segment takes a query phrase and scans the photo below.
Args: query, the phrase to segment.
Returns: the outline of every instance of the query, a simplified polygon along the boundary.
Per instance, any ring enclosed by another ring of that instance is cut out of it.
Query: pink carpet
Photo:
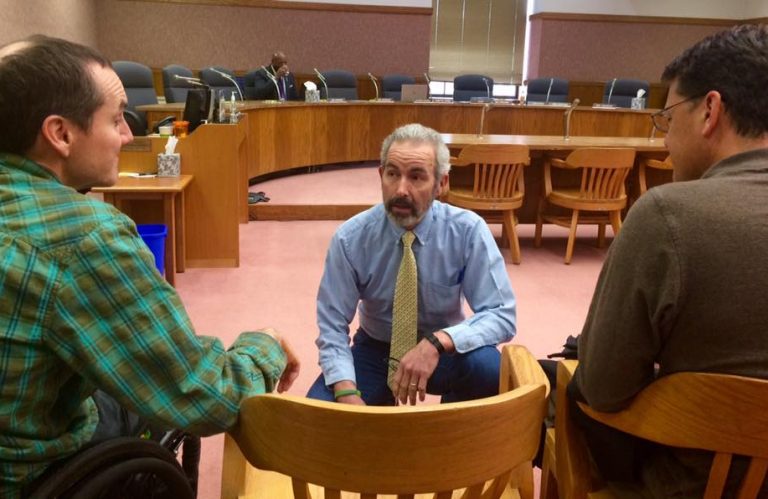
[[[316,348],[315,298],[328,243],[339,221],[253,222],[240,226],[241,250],[241,267],[234,269],[191,269],[177,276],[177,287],[198,333],[218,336],[228,346],[240,331],[272,326],[281,331],[292,343],[302,360],[302,371],[290,393],[303,395],[319,373]],[[580,228],[572,265],[563,265],[567,230],[545,225],[543,247],[533,248],[533,225],[519,226],[522,251],[522,265],[507,264],[507,269],[518,300],[518,333],[513,342],[526,345],[538,358],[560,350],[568,334],[576,334],[580,331],[606,250],[595,248],[595,230],[591,227]],[[339,204],[379,202],[380,194],[376,169],[369,167],[339,169],[272,180],[253,185],[251,191],[265,191],[272,201],[280,204],[322,202],[332,199]],[[199,498],[205,499],[220,498],[221,466],[223,437],[204,438]],[[501,226],[491,226],[492,231],[499,237]],[[509,261],[509,253],[504,249],[505,258]]]

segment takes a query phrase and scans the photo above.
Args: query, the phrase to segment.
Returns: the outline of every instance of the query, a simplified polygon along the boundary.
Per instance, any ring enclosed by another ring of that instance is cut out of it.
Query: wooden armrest
[[[558,168],[565,169],[577,169],[580,167],[578,166],[572,165],[568,163],[565,159],[557,158],[554,157],[550,159],[550,164]]]
[[[662,161],[654,159],[648,159],[644,162],[646,166],[656,169],[665,170],[672,170],[673,168],[672,164],[666,161]]]
[[[574,360],[565,360],[558,363],[557,376],[556,411],[555,424],[556,446],[556,473],[559,497],[563,499],[578,497],[586,497],[587,492],[592,490],[591,477],[592,473],[590,465],[591,459],[582,434],[571,417],[566,393],[568,384],[572,378],[578,363]]]
[[[548,380],[543,370],[538,362],[530,352],[523,345],[518,345],[508,344],[503,347],[502,352],[501,374],[500,381],[500,392],[506,392],[524,385],[535,384],[543,384],[546,388],[546,396],[549,396],[550,388]]]

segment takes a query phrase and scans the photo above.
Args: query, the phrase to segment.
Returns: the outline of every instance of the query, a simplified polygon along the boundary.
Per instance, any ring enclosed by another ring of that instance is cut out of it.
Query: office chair
[[[321,82],[319,86],[321,94],[321,98],[332,99],[339,99],[354,100],[358,99],[357,82],[356,78],[353,73],[343,70],[331,70],[322,73],[327,85],[329,95],[325,96],[325,88]]]
[[[570,228],[564,264],[570,264],[572,258],[577,226],[580,223],[598,224],[598,246],[603,247],[605,236],[605,225],[610,223],[616,237],[621,229],[621,212],[627,205],[625,180],[634,163],[635,150],[627,148],[584,148],[574,150],[564,160],[556,157],[546,156],[544,162],[544,195],[540,198],[537,215],[535,233],[535,246],[539,247],[541,243],[543,221]],[[580,180],[576,186],[553,186],[552,167],[567,170],[578,170]],[[544,208],[548,205],[572,210],[571,217],[555,214],[546,214]],[[583,211],[596,213],[591,216],[583,216]]]
[[[175,75],[193,78],[193,73],[187,68],[180,65],[173,64],[164,67],[162,71],[164,90],[164,94],[166,103],[173,103],[186,102],[187,94],[190,88],[194,88],[192,84],[184,80],[174,78]]]
[[[259,395],[243,401],[239,423],[225,442],[222,498],[247,497],[256,498],[311,497],[340,498],[341,491],[358,492],[367,499],[383,494],[397,494],[401,497],[413,497],[414,493],[438,492],[437,498],[451,497],[450,491],[467,487],[466,497],[500,498],[513,497],[533,498],[533,475],[530,463],[536,453],[549,387],[545,375],[531,354],[523,347],[515,345],[501,353],[500,395],[472,401],[435,405],[388,407],[354,406],[283,395]]]
[[[255,78],[257,73],[261,72],[261,69],[255,69],[245,74],[244,79],[244,85],[243,92],[245,100],[256,100],[255,83]]]
[[[114,61],[112,65],[123,85],[129,102],[124,114],[133,135],[140,136],[146,135],[148,130],[146,112],[135,110],[136,106],[158,103],[154,85],[152,72],[150,68],[142,64],[130,61]]]
[[[454,85],[453,100],[458,102],[465,101],[469,101],[475,98],[485,99],[492,98],[493,94],[493,79],[483,75],[475,74],[459,75],[454,78]]]
[[[414,84],[416,80],[412,77],[398,74],[390,74],[388,75],[384,75],[381,79],[382,97],[386,98],[390,98],[396,101],[401,101],[401,89],[403,84]]]
[[[214,66],[204,68],[200,72],[200,79],[212,89],[216,90],[216,94],[219,98],[223,96],[226,100],[230,99],[234,92],[236,100],[240,98],[236,85],[226,78],[213,70],[217,70],[228,75],[233,79],[236,79],[233,71],[226,68]]]
[[[45,499],[53,497],[75,497],[79,499],[106,497],[154,497],[154,493],[162,491],[161,497],[171,497],[181,499],[192,499],[196,496],[200,447],[200,438],[189,436],[179,431],[173,431],[161,442],[133,437],[125,437],[107,440],[84,448],[72,456],[53,465],[33,484],[33,488],[24,491],[24,495],[33,499]],[[183,443],[182,465],[177,461],[175,453]]]
[[[537,78],[529,81],[527,87],[527,93],[526,102],[529,104],[554,103],[565,103],[569,102],[569,81],[561,78]]]
[[[649,88],[649,82],[643,80],[623,79],[614,79],[606,81],[604,88],[603,99],[602,103],[624,108],[631,108],[631,100],[637,96],[637,91],[641,89],[645,90],[645,96],[647,99]]]

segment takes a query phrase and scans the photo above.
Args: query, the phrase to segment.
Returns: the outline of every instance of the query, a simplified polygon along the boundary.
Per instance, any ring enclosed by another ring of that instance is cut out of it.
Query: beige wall
[[[126,59],[139,61],[153,67],[162,67],[173,62],[195,68],[216,65],[243,70],[253,69],[268,62],[272,53],[278,49],[285,51],[293,72],[309,74],[315,66],[321,70],[346,69],[358,74],[370,72],[379,75],[392,72],[420,75],[428,69],[431,16],[422,14],[369,13],[316,10],[272,9],[267,8],[171,4],[134,1],[95,0],[99,49],[112,60]]]
[[[94,0],[0,0],[0,45],[37,33],[59,37],[94,47],[97,45],[95,7]]]
[[[665,65],[684,49],[704,37],[727,27],[727,21],[702,21],[702,25],[683,22],[674,22],[660,18],[638,22],[630,20],[623,22],[613,19],[590,19],[588,15],[570,17],[544,14],[532,16],[528,73],[529,78],[542,77],[559,77],[576,81],[602,81],[614,78],[632,78],[658,82]]]

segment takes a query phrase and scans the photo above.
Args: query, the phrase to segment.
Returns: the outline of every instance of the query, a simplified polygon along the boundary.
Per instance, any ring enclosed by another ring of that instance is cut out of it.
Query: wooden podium
[[[206,124],[200,126],[186,138],[180,139],[175,151],[181,154],[181,175],[192,175],[194,179],[185,190],[185,230],[184,239],[186,259],[185,267],[239,267],[239,223],[248,223],[247,191],[248,187],[247,168],[248,162],[246,140],[248,125],[246,114],[238,124]],[[157,155],[163,152],[167,139],[158,136],[138,137],[133,143],[125,146],[121,152],[119,168],[121,172],[153,173],[157,170],[156,161]],[[150,201],[135,201],[123,204],[126,213],[139,223],[163,223],[163,210],[161,204]]]

